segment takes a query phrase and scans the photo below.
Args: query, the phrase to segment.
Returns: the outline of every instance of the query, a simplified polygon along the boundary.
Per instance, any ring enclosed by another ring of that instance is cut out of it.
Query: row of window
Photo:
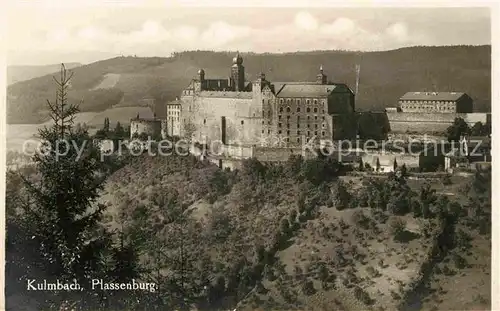
[[[293,104],[293,102],[300,104],[304,99],[292,99],[288,98],[290,99],[286,99],[286,104]],[[310,104],[311,102],[315,104],[318,104],[318,100],[316,99],[305,99],[305,102],[306,104]],[[285,99],[281,98],[279,102],[281,103],[279,104],[283,104],[285,103]]]
[[[169,120],[174,121],[179,121],[179,117],[168,117]]]
[[[282,128],[282,123],[278,123],[278,127],[281,128]],[[318,124],[314,124],[314,128],[318,129]],[[288,122],[286,125],[287,128],[290,128],[290,124]],[[311,124],[306,124],[306,127],[309,128],[311,127]],[[322,126],[322,128],[326,128],[326,124],[323,123]],[[296,128],[301,128],[300,124],[297,124]]]
[[[410,105],[406,106],[402,106],[403,109],[410,109],[429,110],[454,110],[455,108],[456,107],[451,107],[433,106],[423,106],[419,105],[413,106],[414,105]]]
[[[270,118],[272,116],[272,112],[269,110],[267,114],[268,118]],[[316,108],[314,108],[313,111],[313,113],[318,113],[318,109]],[[307,113],[310,113],[312,109],[308,108],[306,110]],[[280,108],[279,112],[281,113],[285,112],[283,110],[283,108]],[[262,117],[265,117],[265,113],[263,110],[262,115]],[[290,112],[290,108],[287,108],[287,112],[289,113]],[[297,112],[300,112],[300,108],[297,108]],[[322,114],[323,113],[326,111],[322,110]],[[280,120],[281,119],[281,115],[279,115]],[[286,117],[289,118],[289,117],[290,116]],[[298,117],[300,117],[299,115]],[[324,120],[324,117],[323,118]]]
[[[307,131],[306,133],[306,137],[310,137],[311,135],[311,131]],[[321,134],[321,136],[325,137],[326,135],[326,131],[322,131]],[[296,131],[296,135],[300,135],[302,134],[301,131]],[[314,131],[314,136],[316,136],[318,135],[318,131]],[[289,131],[286,131],[286,134],[289,135],[291,134],[291,131],[287,130]],[[282,134],[283,133],[282,130],[278,130],[278,134]],[[271,134],[271,130],[267,130],[267,134]],[[263,135],[265,132],[263,129],[262,131]]]
[[[318,113],[319,109],[315,107],[315,108],[312,109],[314,113]],[[291,108],[289,107],[287,107],[286,110],[287,113],[289,113],[291,112]],[[311,112],[311,108],[309,107],[307,107],[306,110],[307,113]],[[301,108],[299,107],[297,107],[296,110],[296,112],[301,112]],[[282,107],[280,107],[279,112],[284,112],[284,108]],[[322,113],[326,112],[325,111],[323,108]]]
[[[445,104],[450,105],[454,103],[453,101],[446,101],[428,100],[404,100],[400,102],[403,104],[419,104],[417,103],[423,104]]]
[[[181,113],[178,111],[168,111],[168,115],[178,115]]]

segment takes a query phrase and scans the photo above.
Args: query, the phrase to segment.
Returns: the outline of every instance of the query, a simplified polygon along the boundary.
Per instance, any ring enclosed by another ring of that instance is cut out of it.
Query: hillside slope
[[[38,77],[57,72],[60,68],[60,64],[53,64],[49,65],[35,66],[25,65],[27,66],[19,65],[7,66],[7,85],[11,85],[11,84],[32,79]],[[65,65],[67,69],[71,69],[83,65],[79,63],[66,63]]]
[[[471,178],[455,177],[450,184],[442,184],[440,180],[414,181],[400,184],[385,178],[378,182],[365,177],[343,176],[331,179],[325,173],[323,183],[314,180],[314,168],[322,162],[289,162],[283,166],[263,166],[255,161],[246,161],[240,172],[224,172],[213,165],[174,157],[152,157],[142,156],[109,177],[101,202],[108,206],[107,224],[115,229],[137,226],[156,229],[153,239],[159,239],[155,245],[167,253],[175,252],[175,248],[170,248],[171,225],[180,214],[177,209],[180,205],[193,228],[181,232],[190,266],[199,266],[203,269],[185,278],[187,283],[203,283],[203,278],[210,279],[217,293],[210,299],[212,308],[219,310],[232,308],[237,301],[239,310],[409,310],[401,306],[411,300],[408,296],[416,294],[420,305],[431,302],[424,310],[437,305],[437,300],[446,298],[444,294],[465,291],[460,302],[468,310],[489,305],[488,268],[483,265],[491,256],[486,247],[482,261],[464,257],[465,265],[453,267],[456,274],[438,282],[443,288],[439,293],[425,293],[415,288],[424,270],[444,263],[434,263],[435,249],[445,250],[447,242],[440,242],[437,235],[446,232],[437,215],[440,208],[449,208],[466,199],[458,196],[460,189],[471,182]],[[490,240],[490,235],[478,234],[474,219],[463,215],[456,228],[466,228],[471,234],[471,244]],[[409,191],[413,212],[397,211],[396,197],[406,197],[397,191]],[[423,193],[425,182],[429,182],[433,189],[440,192],[450,192],[458,197],[449,201]],[[431,199],[431,214],[424,216],[418,212],[424,203],[415,203],[419,197]],[[379,186],[392,190],[387,207],[376,193]],[[418,286],[433,286],[440,273],[432,270],[429,282]],[[399,239],[394,232],[394,222],[401,222],[404,227]],[[463,251],[458,241],[447,253],[452,256]],[[483,283],[469,287],[472,270]],[[349,192],[339,196],[342,184]],[[466,251],[474,252],[473,246],[466,246]],[[146,266],[150,258],[145,257],[141,259]],[[444,234],[446,240],[452,241],[453,237]],[[459,205],[463,212],[468,207]]]
[[[356,105],[358,110],[379,109],[396,104],[399,97],[407,91],[465,91],[475,100],[475,111],[490,111],[491,89],[491,46],[453,46],[451,47],[413,47],[381,52],[356,52],[326,51],[280,54],[244,54],[244,65],[246,69],[246,80],[253,80],[259,72],[264,72],[269,81],[314,81],[320,65],[324,67],[326,73],[331,81],[346,83],[355,89],[355,64],[361,65],[360,84]],[[228,77],[233,52],[218,52],[195,51],[179,53],[169,58],[154,57],[150,58],[120,57],[97,62],[74,69],[74,76],[69,98],[73,101],[83,101],[81,107],[83,112],[99,112],[111,107],[143,105],[139,101],[145,97],[155,98],[159,104],[174,99],[196,74],[199,68],[205,68],[207,77]],[[8,123],[39,123],[47,120],[47,113],[44,99],[53,97],[54,87],[51,75],[37,78],[13,84],[8,87]],[[115,77],[112,84],[108,82],[110,76]],[[102,82],[107,88],[98,88]],[[158,109],[158,114],[162,113],[162,109]]]

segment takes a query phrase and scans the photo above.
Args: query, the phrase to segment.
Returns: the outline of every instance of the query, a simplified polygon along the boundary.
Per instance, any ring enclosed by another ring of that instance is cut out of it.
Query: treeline
[[[491,46],[452,46],[450,47],[414,47],[382,52],[353,52],[331,51],[282,54],[243,54],[247,76],[246,80],[253,80],[260,72],[264,72],[270,81],[314,81],[320,64],[325,68],[325,72],[332,82],[345,83],[353,89],[356,81],[355,65],[361,65],[359,93],[356,98],[356,110],[360,111],[375,110],[379,111],[386,107],[394,107],[401,96],[409,91],[459,91],[468,93],[474,100],[474,110],[478,112],[491,111]],[[163,102],[175,99],[197,73],[198,68],[204,68],[208,77],[228,77],[233,53],[199,51],[179,53],[170,58],[134,58],[120,57],[102,61],[75,68],[76,75],[71,88],[84,93],[78,98],[87,98],[86,92],[98,85],[106,73],[115,73],[124,75],[124,81],[118,83],[117,87],[129,98],[133,100],[149,96]],[[52,80],[50,75],[10,85],[8,89],[9,123],[22,123],[25,118],[44,107],[44,103],[37,99],[47,97],[44,91],[50,89]],[[103,99],[99,105],[90,105],[94,111],[101,111],[111,107]],[[42,121],[48,116],[41,116],[38,121]],[[23,100],[14,99],[23,96]]]

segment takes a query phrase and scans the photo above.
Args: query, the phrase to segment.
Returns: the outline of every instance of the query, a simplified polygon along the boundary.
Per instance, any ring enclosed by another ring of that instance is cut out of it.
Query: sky
[[[450,45],[467,44],[476,45],[491,44],[490,10],[486,8],[454,7],[439,8],[405,7],[394,8],[386,7],[357,8],[349,7],[236,7],[224,6],[214,7],[178,6],[157,2],[107,0],[106,5],[101,1],[98,5],[90,0],[87,6],[78,6],[71,0],[61,2],[56,0],[36,2],[19,0],[10,5],[7,24],[7,65],[27,64],[38,65],[65,62],[76,62],[87,63],[120,55],[155,56],[169,57],[172,52],[191,50],[202,50],[256,52],[286,52],[320,50],[358,50],[363,51],[386,50],[418,45]]]

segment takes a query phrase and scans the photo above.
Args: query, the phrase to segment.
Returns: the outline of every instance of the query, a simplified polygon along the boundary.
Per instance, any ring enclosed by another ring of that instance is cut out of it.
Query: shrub
[[[406,227],[406,223],[401,218],[397,217],[392,217],[389,221],[388,227],[389,229],[390,234],[396,239],[398,238],[400,234],[404,231]]]
[[[304,281],[306,282],[303,282],[301,290],[304,295],[308,296],[312,295],[316,293],[316,289],[315,289],[312,281],[308,280]]]
[[[372,300],[367,292],[361,288],[357,286],[356,286],[354,290],[354,294],[356,298],[357,299],[361,301],[366,305],[368,305],[372,304]]]

